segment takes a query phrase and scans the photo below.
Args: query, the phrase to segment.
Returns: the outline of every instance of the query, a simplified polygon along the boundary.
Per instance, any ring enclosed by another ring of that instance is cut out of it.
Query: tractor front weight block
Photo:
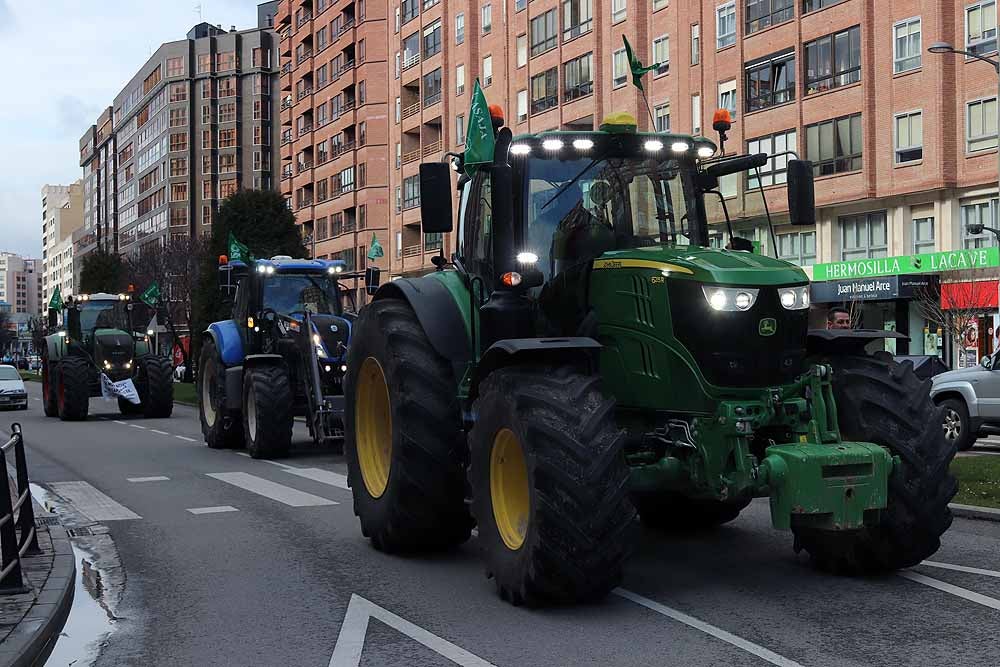
[[[872,443],[843,442],[835,444],[803,443],[770,446],[760,467],[759,482],[767,486],[769,492],[772,523],[776,529],[789,530],[793,525],[835,531],[860,529],[863,525],[877,523],[880,511],[886,508],[888,479],[893,467],[893,459],[887,450]]]

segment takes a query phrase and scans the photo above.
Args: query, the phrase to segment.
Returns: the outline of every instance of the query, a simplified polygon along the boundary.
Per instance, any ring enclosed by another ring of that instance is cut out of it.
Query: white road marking
[[[438,654],[463,667],[494,667],[494,665],[364,598],[352,594],[329,665],[329,667],[359,667],[370,617],[374,618],[402,633]]]
[[[257,494],[293,507],[335,505],[340,503],[298,490],[269,480],[242,472],[230,472],[228,473],[209,473],[208,476]]]
[[[32,397],[32,400],[37,401],[41,401],[41,399],[37,397]]]
[[[49,484],[53,491],[71,504],[81,513],[93,521],[120,520],[140,519],[141,517],[124,506],[118,503],[85,481],[70,481],[68,482],[56,482]]]
[[[190,442],[199,442],[196,439],[181,435],[175,435],[174,437]]]
[[[146,430],[146,427],[136,424],[129,424],[130,427],[140,429]]]
[[[170,434],[166,432],[161,430],[153,429],[149,429],[151,432],[163,435],[168,435]]]
[[[287,468],[286,472],[294,475],[347,490],[349,489],[346,476],[339,473],[318,468]]]
[[[613,592],[617,595],[688,626],[703,632],[729,644],[755,655],[772,664],[784,667],[802,667],[800,663],[793,661],[765,648],[684,613],[622,588],[617,588]]]
[[[127,478],[127,481],[134,483],[150,482],[159,481],[169,481],[170,478],[165,476],[151,476],[147,477],[141,477]]]
[[[128,425],[127,422],[126,422],[119,420],[114,420],[114,423],[121,425]]]
[[[921,565],[973,574],[981,575],[996,578],[1000,578],[1000,571],[991,570],[953,564],[930,561],[923,561]]]
[[[929,577],[910,571],[900,571],[898,575],[910,580],[939,590],[996,610],[1000,611],[1000,600],[957,586]]]
[[[289,470],[296,469],[292,466],[275,461],[264,459],[259,459],[259,461],[263,463],[267,463],[281,468]],[[249,453],[243,452],[237,452],[238,455],[248,458],[252,458]]]
[[[212,507],[190,508],[185,511],[197,515],[217,513],[234,512],[240,511],[236,508],[231,506],[216,506]]]

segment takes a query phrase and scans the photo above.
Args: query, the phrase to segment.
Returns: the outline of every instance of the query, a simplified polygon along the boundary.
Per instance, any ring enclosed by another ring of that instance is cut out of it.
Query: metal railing
[[[418,161],[421,157],[420,152],[421,154],[419,147],[418,149],[401,154],[401,161],[403,165]]]
[[[422,157],[427,157],[435,154],[441,152],[443,144],[441,140],[440,140],[427,144],[424,148],[422,152]]]
[[[0,562],[0,594],[10,594],[26,592],[20,560],[27,553],[36,554],[41,553],[37,538],[31,492],[28,477],[21,426],[16,423],[11,426],[11,437],[0,449],[0,513]],[[12,448],[15,455],[16,481],[16,498],[12,503],[11,496],[10,479],[6,469],[7,454]]]
[[[401,116],[404,120],[417,114],[420,112],[420,100],[402,109]]]

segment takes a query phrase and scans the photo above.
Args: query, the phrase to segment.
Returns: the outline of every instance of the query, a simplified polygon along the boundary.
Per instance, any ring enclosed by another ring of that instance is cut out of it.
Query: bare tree
[[[947,335],[955,346],[966,347],[963,341],[978,333],[978,319],[984,312],[983,303],[988,303],[995,294],[998,284],[994,281],[976,280],[982,277],[981,272],[969,271],[955,271],[942,274],[942,281],[933,281],[928,286],[916,288],[914,302],[920,315]],[[956,287],[954,283],[961,283],[961,287]]]

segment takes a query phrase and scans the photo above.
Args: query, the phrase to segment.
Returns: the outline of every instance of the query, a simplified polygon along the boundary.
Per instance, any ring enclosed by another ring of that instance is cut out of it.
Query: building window
[[[591,31],[593,23],[592,0],[563,0],[563,40],[567,41]]]
[[[736,97],[737,93],[737,85],[735,80],[727,82],[720,83],[718,89],[718,108],[726,109],[730,112],[731,118],[736,119],[737,103]]]
[[[206,100],[211,99],[215,96],[216,82],[214,79],[203,79],[202,82],[202,99]]]
[[[758,182],[758,171],[747,171],[747,190],[757,189],[760,185],[764,187],[786,183],[787,179],[787,167],[788,155],[777,155],[786,151],[797,151],[795,130],[786,131],[753,139],[747,142],[747,152],[752,155],[762,153],[774,156],[763,166],[759,168],[760,178]]]
[[[658,132],[665,133],[670,132],[670,107],[669,103],[665,103],[654,107],[655,130]]]
[[[516,37],[516,67],[520,68],[527,64],[528,56],[527,35],[523,34]]]
[[[174,227],[187,226],[187,209],[183,208],[172,208],[170,211],[170,226]]]
[[[997,23],[996,4],[995,0],[988,0],[967,5],[965,9],[966,50],[979,55],[993,52],[997,50]]]
[[[626,0],[612,0],[611,6],[612,16],[612,22],[615,23],[625,20],[627,11],[627,4]]]
[[[187,101],[187,84],[182,82],[183,83],[171,83],[169,89],[169,103]]]
[[[998,201],[995,197],[987,201],[968,203],[963,203],[961,207],[961,221],[963,232],[963,244],[965,249],[989,247],[997,245],[996,236],[985,229],[982,234],[974,235],[968,233],[968,225],[974,223],[995,228],[997,227],[997,219]]]
[[[254,100],[253,105],[253,120],[269,120],[269,106],[265,101],[259,100]]]
[[[795,100],[795,74],[794,51],[788,51],[748,63],[745,68],[746,110],[751,112]]]
[[[202,149],[212,149],[212,133],[210,129],[207,129],[202,132],[203,141],[202,139]]]
[[[430,26],[423,30],[423,48],[424,52],[423,57],[428,58],[441,51],[441,38],[442,26],[440,18]]]
[[[721,49],[736,43],[736,13],[735,0],[720,6],[716,8],[717,42],[717,49]]]
[[[801,266],[810,266],[814,264],[816,259],[816,236],[814,231],[780,234],[776,235],[778,258]]]
[[[564,103],[589,95],[593,94],[592,53],[589,53],[564,63]]]
[[[182,132],[183,133],[176,133],[170,134],[169,141],[169,150],[172,152],[187,150],[187,134]]]
[[[237,117],[236,102],[230,102],[228,103],[223,103],[218,105],[219,123],[228,123],[235,122]],[[260,104],[259,100],[255,105]]]
[[[404,38],[402,44],[403,49],[402,54],[403,61],[402,66],[404,70],[418,63],[420,59],[420,40],[418,32],[415,32]]]
[[[484,80],[483,84],[485,88],[492,84],[493,78],[492,57],[491,55],[483,58],[483,74]]]
[[[695,94],[691,96],[692,108],[692,135],[700,135],[702,127],[701,122],[702,113],[701,110],[701,98],[699,94]]]
[[[181,107],[182,108],[172,109],[169,112],[169,127],[179,127],[187,125],[187,108]]]
[[[440,101],[442,94],[442,70],[439,68],[422,76],[422,82],[423,106],[427,107]]]
[[[839,218],[841,237],[842,261],[887,257],[887,219],[885,210],[851,216],[844,216]]]
[[[515,0],[515,12],[519,12],[525,9],[528,0]]]
[[[404,24],[413,19],[419,14],[419,0],[402,0],[401,5],[402,23]]]
[[[188,197],[188,184],[184,182],[182,183],[174,183],[170,185],[170,201],[174,202],[183,201],[187,201]]]
[[[530,31],[531,39],[530,52],[531,58],[553,48],[557,45],[558,24],[557,19],[557,9],[552,9],[530,20]]]
[[[653,0],[652,6],[653,12],[667,7],[669,3],[669,0]]]
[[[464,64],[459,64],[456,68],[456,95],[463,95],[465,88],[465,71]]]
[[[652,47],[652,55],[653,63],[658,65],[654,72],[655,77],[668,73],[669,69],[669,38],[666,34],[653,40]]]
[[[745,9],[745,16],[746,34],[750,34],[770,26],[792,19],[794,15],[794,0],[746,0]]]
[[[236,69],[236,56],[235,52],[225,52],[216,54],[216,72],[228,71]]]
[[[558,105],[558,72],[557,68],[553,68],[532,77],[530,82],[531,94],[531,114],[534,115],[548,110]]]
[[[997,126],[998,122],[997,105],[996,97],[967,103],[966,124],[967,152],[973,152],[997,148]]]
[[[185,76],[184,58],[183,57],[167,58],[167,77]]]
[[[492,24],[492,8],[491,4],[484,4],[481,9],[481,18],[482,34],[488,34],[491,32]]]
[[[147,94],[152,91],[155,86],[161,81],[161,66],[158,65],[146,78],[143,83],[143,95]]]
[[[204,154],[202,157],[202,174],[205,175],[214,173],[213,167],[212,154]]]
[[[359,105],[365,105],[367,97],[366,94],[366,80],[360,80],[357,84],[357,99]]]
[[[816,93],[857,82],[861,80],[861,62],[860,27],[854,27],[847,30],[805,44],[806,70],[806,94]]]
[[[935,242],[934,217],[923,217],[921,218],[914,218],[912,222],[913,238],[913,253],[918,254],[935,252]]]
[[[398,124],[400,123],[401,109],[401,102],[400,97],[395,97],[395,123]]]
[[[238,180],[234,179],[224,180],[219,182],[219,199],[226,199],[236,193],[239,189]]]
[[[236,172],[236,153],[220,154],[218,160],[219,165],[218,170],[218,174],[227,174]]]
[[[698,65],[700,61],[700,29],[699,24],[693,24],[691,27],[691,65]]]
[[[465,22],[464,13],[458,13],[455,17],[455,43],[459,45],[464,43],[465,35]]]
[[[456,144],[461,145],[465,143],[465,116],[460,114],[456,116],[455,127]]]
[[[528,119],[528,94],[527,90],[522,90],[517,92],[517,122],[522,123]]]
[[[227,129],[220,129],[219,134],[219,148],[236,147],[236,128],[229,128]]]
[[[211,54],[199,54],[197,60],[197,73],[200,74],[211,73],[212,69],[212,58]]]
[[[895,163],[899,164],[922,160],[922,115],[920,111],[895,115]]]
[[[804,13],[813,11],[844,2],[846,0],[803,0],[803,6],[802,11]]]
[[[188,172],[187,161],[187,157],[182,157],[178,158],[170,158],[170,177],[181,177],[186,176]]]
[[[899,73],[919,68],[921,64],[921,19],[917,17],[897,23],[894,27],[894,72]]]
[[[613,57],[613,86],[616,88],[626,85],[630,70],[625,49],[621,49],[614,52]]]
[[[807,159],[813,162],[814,175],[822,176],[859,170],[862,168],[862,132],[861,113],[807,126]]]
[[[412,176],[403,179],[403,199],[402,208],[405,210],[417,207],[420,203],[420,195],[419,176]]]

